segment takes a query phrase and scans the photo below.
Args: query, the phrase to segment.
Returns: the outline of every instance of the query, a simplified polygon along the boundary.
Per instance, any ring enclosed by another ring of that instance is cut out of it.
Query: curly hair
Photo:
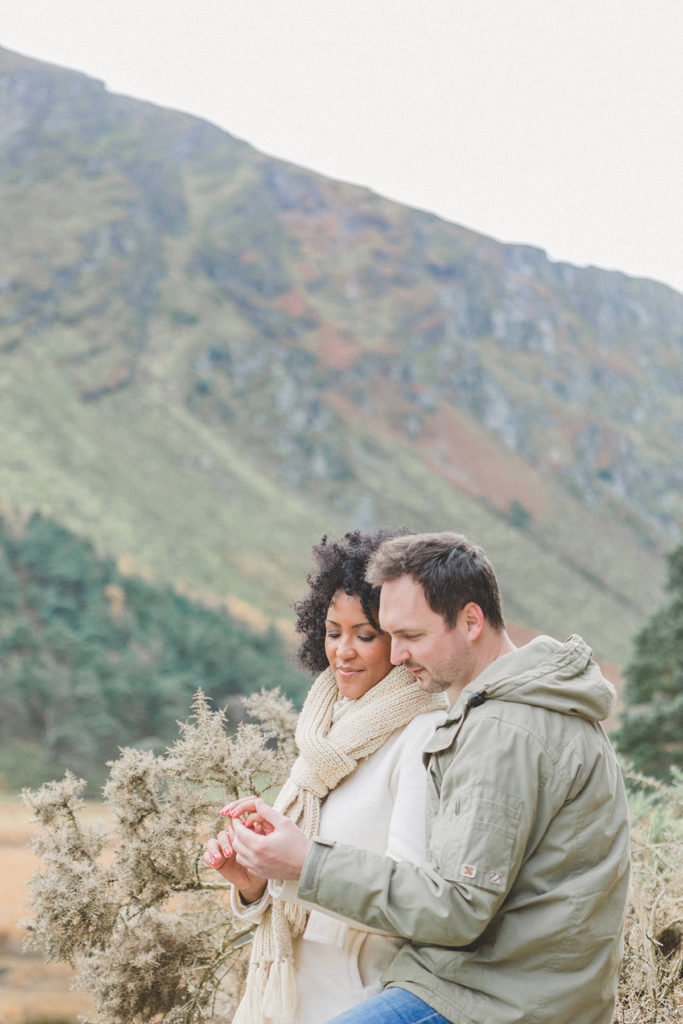
[[[316,674],[329,667],[325,649],[325,624],[328,608],[335,593],[340,590],[359,597],[364,613],[374,628],[381,632],[378,620],[380,587],[366,582],[365,573],[369,558],[385,540],[412,533],[406,528],[382,528],[370,533],[362,533],[358,530],[346,533],[339,541],[328,543],[327,535],[312,549],[319,571],[308,575],[309,593],[293,606],[297,615],[296,631],[304,636],[297,651],[301,665]]]

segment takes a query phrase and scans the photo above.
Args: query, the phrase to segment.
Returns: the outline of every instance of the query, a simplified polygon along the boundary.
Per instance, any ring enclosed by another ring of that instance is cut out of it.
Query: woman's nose
[[[355,650],[352,637],[341,635],[338,640],[337,651],[337,656],[347,658],[351,657],[355,654]]]

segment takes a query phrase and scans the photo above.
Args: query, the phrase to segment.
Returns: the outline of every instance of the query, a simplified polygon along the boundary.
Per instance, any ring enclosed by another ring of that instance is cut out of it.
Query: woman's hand
[[[220,812],[232,819],[234,833],[231,844],[234,848],[238,863],[253,876],[289,880],[298,879],[311,846],[311,840],[287,817],[276,811],[260,798],[251,797],[232,802]]]
[[[230,837],[227,831],[223,831],[207,842],[203,857],[204,863],[218,871],[225,880],[233,884],[240,894],[244,902],[252,903],[258,900],[264,892],[267,882],[265,878],[259,877],[237,862]]]
[[[263,835],[273,831],[273,826],[256,811],[256,802],[258,798],[252,795],[234,800],[223,807],[220,812],[221,816],[226,816],[234,832],[234,823],[237,819],[248,828],[257,833]]]

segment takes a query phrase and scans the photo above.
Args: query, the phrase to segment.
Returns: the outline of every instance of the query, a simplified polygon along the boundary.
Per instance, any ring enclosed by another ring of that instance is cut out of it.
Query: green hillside
[[[680,534],[683,297],[660,284],[551,262],[536,248],[504,245],[374,195],[272,160],[200,120],[108,94],[99,82],[0,50],[0,198],[2,269],[0,285],[1,507],[19,520],[38,509],[94,544],[98,553],[156,581],[227,606],[252,623],[291,630],[291,604],[303,591],[312,546],[323,534],[380,524],[459,529],[483,544],[499,571],[507,617],[520,626],[561,636],[581,631],[600,657],[623,664],[633,635],[662,591],[663,556]]]

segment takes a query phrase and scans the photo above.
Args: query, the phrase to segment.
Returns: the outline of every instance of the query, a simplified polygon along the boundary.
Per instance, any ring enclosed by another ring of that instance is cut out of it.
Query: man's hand
[[[311,845],[311,840],[287,817],[276,811],[260,798],[249,798],[237,801],[222,812],[232,818],[234,831],[232,845],[238,863],[254,876],[284,880],[298,880]],[[240,815],[247,813],[247,824],[240,821]]]

